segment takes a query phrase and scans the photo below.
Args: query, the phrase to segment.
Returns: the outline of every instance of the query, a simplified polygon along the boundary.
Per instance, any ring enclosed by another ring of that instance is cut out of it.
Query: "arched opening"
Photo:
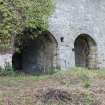
[[[96,50],[97,52],[96,43],[89,35],[85,34],[83,34],[79,35],[76,39],[74,44],[75,50],[75,63],[77,67],[93,68],[96,68],[97,66],[97,62],[96,64],[97,60],[97,55]]]
[[[27,39],[23,40],[22,45],[19,49],[21,51],[19,51],[20,53],[15,52],[13,56],[13,67],[15,67],[15,69],[20,69],[24,72],[29,73],[41,73],[45,72],[45,73],[55,69],[56,67],[57,69],[57,42],[56,40],[50,32],[43,32],[42,34],[35,38],[31,38],[27,37]]]

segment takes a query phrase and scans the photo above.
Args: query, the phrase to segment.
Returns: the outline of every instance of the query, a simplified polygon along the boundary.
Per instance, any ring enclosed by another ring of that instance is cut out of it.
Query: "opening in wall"
[[[97,46],[96,43],[93,38],[92,39],[89,35],[85,34],[83,34],[79,35],[76,39],[74,44],[75,50],[75,63],[77,67],[81,67],[92,68],[96,68],[97,66],[97,62],[96,64],[97,60],[96,62],[97,58],[97,52],[96,54],[97,50]]]

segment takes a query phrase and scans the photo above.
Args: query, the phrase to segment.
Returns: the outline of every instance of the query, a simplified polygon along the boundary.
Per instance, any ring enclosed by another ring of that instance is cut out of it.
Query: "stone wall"
[[[12,46],[12,42],[11,44],[12,41],[10,37],[8,37],[4,38],[0,37],[0,67],[4,68],[8,63],[11,65],[12,65],[12,53],[13,51]]]
[[[96,50],[97,56],[96,60],[97,66],[97,68],[104,68],[105,66],[105,29],[105,0],[56,0],[56,8],[54,13],[49,20],[49,25],[50,25],[49,29],[52,34],[54,35],[58,42],[59,46],[59,57],[62,69],[68,68],[75,67],[75,57],[73,49],[74,49],[74,43],[76,38],[81,34],[87,34],[93,39],[94,39],[97,45],[97,52]],[[64,41],[63,44],[60,40],[60,37],[64,37]]]
[[[95,50],[95,53],[91,53],[90,55],[98,55],[96,56],[90,56],[90,58],[94,57],[93,61],[94,62],[96,62],[96,68],[105,68],[105,28],[105,0],[55,0],[55,10],[53,14],[49,19],[49,30],[56,40],[58,45],[57,52],[57,60],[52,64],[57,65],[59,65],[59,68],[64,69],[68,69],[74,67],[75,67],[75,55],[74,44],[77,37],[82,34],[87,35],[85,36],[89,35],[90,38],[94,40],[96,44],[96,48],[92,47],[92,44],[91,46],[91,50]],[[0,55],[1,63],[0,62],[1,66],[5,61],[3,55]],[[50,45],[48,43],[46,46],[50,47]],[[45,61],[42,61],[47,63],[46,59]],[[52,53],[50,50],[49,54]],[[9,59],[11,58],[5,57]],[[7,56],[6,54],[5,56]],[[90,63],[91,65],[91,62]],[[49,66],[49,63],[48,64]]]

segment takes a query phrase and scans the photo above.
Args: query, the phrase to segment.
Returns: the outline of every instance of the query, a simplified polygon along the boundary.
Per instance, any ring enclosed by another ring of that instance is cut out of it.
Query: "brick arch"
[[[75,65],[78,67],[95,68],[97,68],[97,43],[95,41],[90,35],[86,34],[80,34],[75,40],[74,44],[75,50]]]

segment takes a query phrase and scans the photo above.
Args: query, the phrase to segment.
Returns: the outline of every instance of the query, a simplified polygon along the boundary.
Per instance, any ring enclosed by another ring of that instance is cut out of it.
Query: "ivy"
[[[5,37],[12,37],[10,36],[15,35],[22,32],[22,30],[23,30],[27,27],[29,27],[37,29],[38,27],[42,30],[47,30],[48,26],[48,18],[51,14],[53,9],[53,0],[0,0],[0,37],[3,37],[5,40]]]

